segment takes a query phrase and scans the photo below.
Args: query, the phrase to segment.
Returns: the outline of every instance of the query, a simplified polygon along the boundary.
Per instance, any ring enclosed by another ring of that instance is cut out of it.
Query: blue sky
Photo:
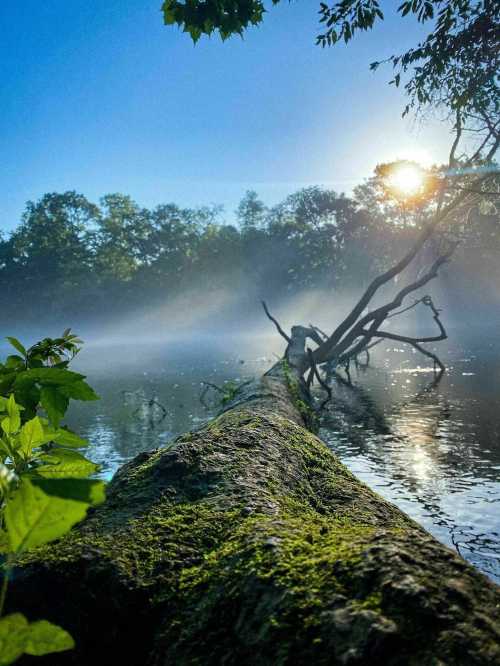
[[[161,0],[3,0],[0,10],[0,228],[7,231],[17,224],[27,199],[36,199],[46,192],[76,189],[95,201],[106,192],[125,192],[146,206],[173,201],[182,205],[224,203],[228,221],[245,189],[256,189],[270,205],[303,185],[320,184],[345,192],[369,175],[378,161],[427,155],[436,161],[444,157],[449,140],[445,125],[433,121],[421,127],[399,116],[404,103],[402,93],[387,84],[391,71],[369,72],[369,63],[415,43],[420,33],[412,20],[390,20],[346,46],[324,49],[314,46],[319,0],[297,0],[271,8],[263,26],[249,31],[243,41],[237,37],[223,44],[218,38],[204,39],[195,46],[176,28],[162,26]]]

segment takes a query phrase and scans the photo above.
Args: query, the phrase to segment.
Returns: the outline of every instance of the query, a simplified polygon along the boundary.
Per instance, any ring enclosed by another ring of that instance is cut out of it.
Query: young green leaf
[[[7,666],[13,663],[24,653],[26,644],[29,624],[25,617],[19,613],[12,613],[0,619],[0,666]]]
[[[74,648],[75,644],[73,639],[69,633],[60,627],[45,620],[41,620],[30,623],[27,631],[26,644],[24,650],[27,655],[40,656],[52,653],[65,651]]]
[[[59,369],[48,367],[39,367],[20,372],[16,379],[16,384],[26,382],[24,381],[36,382],[40,382],[44,384],[63,385],[68,384],[80,380],[85,379],[85,376],[65,369]]]
[[[1,462],[5,463],[6,459],[12,457],[12,450],[9,446],[8,441],[7,441],[3,438],[0,437],[0,462]]]
[[[82,448],[88,446],[88,442],[71,431],[65,428],[59,428],[54,431],[53,440],[59,444],[65,447],[76,448]]]
[[[46,412],[49,419],[52,424],[57,427],[67,410],[69,402],[69,398],[61,393],[56,386],[44,386],[41,391],[40,400],[41,405]]]
[[[105,499],[105,483],[99,480],[80,478],[46,478],[35,473],[30,476],[30,481],[48,495],[54,495],[58,497],[84,502],[93,505],[101,504]]]
[[[40,656],[52,653],[64,651],[73,648],[75,644],[69,633],[60,627],[44,620],[31,623],[20,613],[13,613],[0,619],[0,666],[9,666],[25,653],[34,656]]]
[[[81,478],[93,474],[99,470],[99,465],[92,462],[76,451],[62,448],[55,448],[41,455],[38,459],[42,464],[36,470],[38,474],[46,478],[64,478],[68,477],[75,478]]]
[[[85,381],[81,380],[59,387],[61,393],[69,398],[85,401],[99,400],[99,397]]]
[[[7,336],[6,340],[7,339],[13,347],[23,355],[23,357],[26,357],[27,353],[27,352],[24,346],[14,337]]]
[[[16,403],[13,395],[11,394],[8,399],[5,405],[8,416],[2,420],[2,428],[7,435],[9,435],[19,431],[21,423],[20,418],[20,407]]]
[[[23,371],[25,367],[23,358],[18,355],[9,355],[5,362],[5,367],[12,370],[17,371]]]
[[[25,454],[25,457],[30,457],[32,453],[33,448],[39,446],[43,443],[51,440],[44,437],[44,433],[42,425],[38,417],[35,417],[24,424],[21,429],[20,436],[21,451]]]
[[[48,495],[25,478],[10,499],[5,508],[5,523],[11,551],[18,553],[36,547],[60,537],[85,516],[89,503],[63,499],[52,495]]]

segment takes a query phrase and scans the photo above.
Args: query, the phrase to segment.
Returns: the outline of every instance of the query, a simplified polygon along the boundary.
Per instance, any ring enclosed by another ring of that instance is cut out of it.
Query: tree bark
[[[120,469],[108,487],[107,500],[61,541],[25,555],[9,591],[10,609],[24,611],[29,619],[46,618],[67,628],[76,639],[76,650],[35,661],[40,664],[157,666],[199,664],[356,664],[385,665],[500,664],[500,589],[393,506],[356,479],[307,427],[314,421],[303,381],[282,361],[261,380],[249,386],[236,402],[203,428],[179,437],[172,446],[140,455]]]

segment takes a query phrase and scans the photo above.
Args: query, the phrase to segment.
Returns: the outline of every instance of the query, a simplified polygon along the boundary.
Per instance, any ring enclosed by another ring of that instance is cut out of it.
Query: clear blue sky
[[[375,31],[346,46],[324,49],[314,46],[319,0],[296,0],[271,9],[263,26],[249,31],[243,41],[237,38],[223,44],[218,38],[204,39],[195,46],[176,28],[163,26],[159,0],[3,0],[0,12],[0,229],[7,230],[16,225],[27,199],[35,199],[46,192],[76,189],[95,201],[106,192],[127,192],[144,205],[173,201],[183,205],[224,203],[228,219],[246,189],[255,188],[267,203],[274,203],[299,187],[316,183],[347,191],[369,174],[378,161],[415,156],[414,147],[420,147],[437,160],[443,157],[448,140],[445,126],[434,123],[420,129],[401,119],[402,93],[387,85],[389,69],[370,74],[368,64],[414,43],[419,36],[414,21],[389,20]]]

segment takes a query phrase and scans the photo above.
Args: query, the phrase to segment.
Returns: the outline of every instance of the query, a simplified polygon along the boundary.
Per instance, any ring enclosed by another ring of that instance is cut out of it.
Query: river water
[[[448,369],[438,386],[433,385],[433,372],[423,357],[396,346],[377,350],[370,368],[352,373],[354,389],[336,385],[334,406],[325,411],[320,436],[355,474],[382,495],[392,501],[441,540],[497,582],[500,580],[500,348],[495,329],[478,336],[469,331],[452,335],[453,343],[439,349]],[[121,464],[140,452],[167,444],[178,434],[202,423],[213,414],[211,393],[206,396],[207,407],[200,400],[204,380],[221,385],[226,381],[244,381],[262,373],[275,361],[276,340],[261,338],[252,348],[242,339],[205,338],[194,342],[169,341],[147,344],[88,345],[72,366],[85,374],[102,399],[96,403],[73,403],[67,423],[90,441],[89,457],[102,465],[101,476],[109,479]]]

